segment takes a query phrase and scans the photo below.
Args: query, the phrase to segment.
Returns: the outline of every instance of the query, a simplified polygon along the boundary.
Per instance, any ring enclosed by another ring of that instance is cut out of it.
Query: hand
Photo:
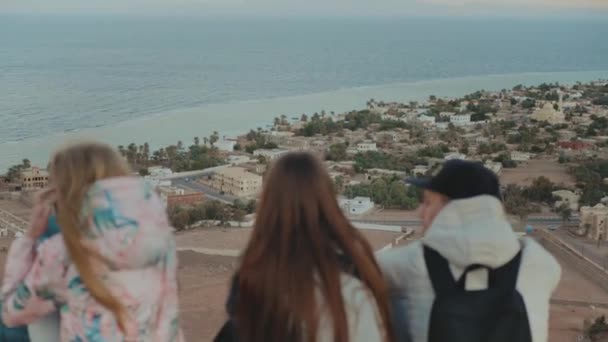
[[[31,217],[30,221],[30,225],[28,230],[26,234],[30,239],[36,240],[46,231],[49,217],[51,213],[52,209],[52,204],[55,198],[53,189],[49,189],[44,191],[37,196]]]

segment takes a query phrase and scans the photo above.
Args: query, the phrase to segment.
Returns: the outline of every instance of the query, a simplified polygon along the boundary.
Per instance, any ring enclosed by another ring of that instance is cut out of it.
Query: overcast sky
[[[510,14],[514,15],[523,14],[558,14],[562,15],[572,14],[599,13],[608,14],[608,0],[0,0],[0,12],[68,13],[131,13],[135,14],[156,13],[204,13],[245,14],[287,14],[364,15],[428,15],[437,14],[441,15]]]

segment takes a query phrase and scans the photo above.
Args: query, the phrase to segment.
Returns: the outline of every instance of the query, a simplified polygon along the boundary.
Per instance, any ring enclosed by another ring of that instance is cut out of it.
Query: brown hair
[[[57,195],[57,217],[64,241],[71,260],[75,265],[86,288],[94,299],[113,313],[121,330],[126,334],[126,313],[123,306],[103,283],[94,269],[91,256],[95,254],[85,246],[83,239],[84,232],[89,228],[81,215],[83,204],[86,194],[93,183],[101,179],[130,175],[129,167],[122,157],[112,148],[103,144],[91,142],[70,145],[59,150],[53,157],[50,163],[50,176]]]
[[[388,293],[371,247],[359,231],[350,224],[337,204],[331,179],[320,163],[312,155],[304,153],[293,153],[285,156],[276,162],[268,175],[257,211],[257,216],[251,239],[243,254],[241,266],[238,272],[238,296],[235,321],[240,338],[247,342],[278,341],[315,342],[319,323],[319,308],[315,293],[320,290],[331,316],[335,342],[348,342],[349,336],[345,307],[341,290],[341,275],[344,270],[340,260],[345,258],[350,261],[360,280],[370,291],[377,305],[387,341],[393,341],[388,302]]]

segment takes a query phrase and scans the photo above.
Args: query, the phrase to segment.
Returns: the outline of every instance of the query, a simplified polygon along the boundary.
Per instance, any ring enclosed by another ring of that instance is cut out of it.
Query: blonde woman
[[[121,156],[110,147],[97,143],[82,143],[64,148],[55,154],[50,163],[52,195],[36,204],[30,227],[25,236],[14,241],[9,251],[2,293],[5,303],[2,312],[3,321],[10,326],[29,324],[55,310],[60,310],[61,341],[151,341],[155,342],[182,341],[178,320],[178,306],[176,272],[177,265],[174,239],[162,203],[153,190],[137,177],[131,177],[129,168]],[[53,206],[62,232],[44,241],[36,249],[36,241],[45,231]]]

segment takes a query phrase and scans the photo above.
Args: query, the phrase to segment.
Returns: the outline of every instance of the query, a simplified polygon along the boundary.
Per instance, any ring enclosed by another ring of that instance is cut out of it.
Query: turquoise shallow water
[[[574,82],[606,77],[608,68],[607,22],[596,20],[542,20],[406,18],[380,19],[194,19],[111,17],[60,17],[0,16],[0,128],[0,169],[27,156],[38,163],[45,162],[53,148],[64,140],[82,136],[99,138],[116,144],[147,141],[155,146],[206,135],[215,130],[231,134],[265,123],[280,114],[294,116],[323,109],[339,111],[361,107],[368,98],[391,100],[425,99],[428,95],[459,95],[482,88],[499,89],[517,84],[547,81]]]
[[[74,131],[43,135],[16,142],[0,143],[0,168],[5,168],[27,156],[36,164],[45,165],[51,152],[64,142],[82,139],[96,139],[116,145],[134,142],[149,142],[152,148],[169,145],[178,141],[190,142],[193,137],[197,136],[201,137],[210,135],[214,130],[226,135],[235,135],[257,127],[265,127],[275,117],[282,114],[310,113],[322,110],[340,112],[364,107],[366,100],[370,98],[399,101],[426,100],[431,93],[440,96],[460,96],[480,89],[497,90],[521,83],[531,85],[546,82],[573,83],[577,81],[588,81],[600,78],[608,78],[608,71],[512,74],[481,76],[435,80],[338,90],[306,95],[246,101],[223,104],[214,104],[178,109],[121,122],[101,127],[79,129]]]

